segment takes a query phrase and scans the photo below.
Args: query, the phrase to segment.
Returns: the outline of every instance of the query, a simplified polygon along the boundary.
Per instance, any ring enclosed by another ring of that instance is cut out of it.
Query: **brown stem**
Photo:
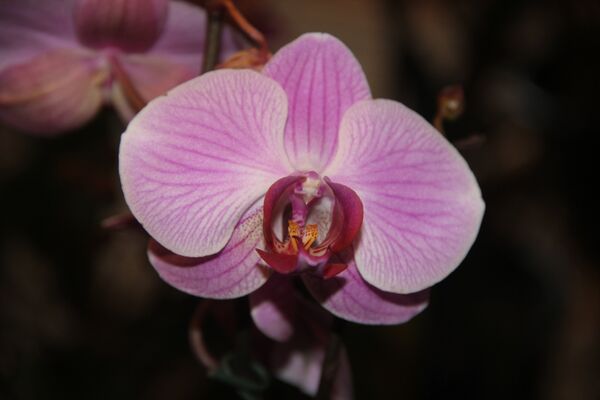
[[[232,0],[189,0],[194,3],[199,4],[207,10],[208,18],[202,73],[209,71],[216,68],[259,68],[267,62],[271,55],[265,36],[248,21],[236,6]],[[239,31],[255,44],[256,48],[252,48],[240,51],[234,54],[227,60],[223,64],[217,65],[221,33],[223,24],[223,20],[225,16]]]
[[[222,7],[224,7],[228,15],[236,27],[252,41],[257,45],[260,51],[268,52],[268,45],[265,36],[249,22],[235,5],[232,0],[220,0]]]
[[[219,367],[219,363],[215,357],[209,351],[204,339],[203,330],[203,324],[207,314],[213,302],[209,300],[203,300],[197,307],[191,319],[189,330],[189,339],[190,345],[194,353],[201,363],[211,372],[215,371]]]

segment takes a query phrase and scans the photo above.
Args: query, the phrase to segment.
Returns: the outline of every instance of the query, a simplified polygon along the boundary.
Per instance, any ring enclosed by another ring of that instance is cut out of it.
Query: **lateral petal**
[[[255,251],[256,247],[262,247],[264,240],[262,233],[262,207],[252,207],[242,218],[234,230],[231,239],[222,251],[215,255],[201,258],[191,258],[177,255],[164,248],[154,240],[150,241],[148,253],[150,262],[154,267],[162,279],[179,290],[195,296],[218,299],[228,299],[240,297],[255,291],[266,282],[270,274],[267,268],[260,265],[258,256]]]
[[[303,280],[309,291],[321,305],[333,314],[346,320],[363,324],[371,324],[380,325],[397,324],[406,322],[425,309],[428,302],[428,292],[424,291],[406,295],[386,292],[378,289],[367,282],[361,277],[353,259],[344,260],[348,266],[346,270],[335,277],[330,279],[323,279],[310,274],[303,274]]]
[[[180,85],[165,96],[155,99],[134,118],[123,135],[120,150],[120,174],[125,197],[134,215],[156,240],[171,251],[189,257],[201,257],[217,253],[225,246],[239,220],[249,207],[264,194],[272,182],[291,171],[284,153],[281,133],[285,122],[287,105],[285,94],[275,82],[253,71],[243,70],[221,70],[211,72]]]
[[[355,242],[355,259],[358,270],[365,280],[381,290],[397,293],[413,293],[433,285],[445,277],[460,264],[476,238],[485,207],[478,185],[466,162],[449,142],[419,115],[397,102],[389,100],[369,100],[358,103],[348,110],[342,122],[338,151],[327,173],[334,180],[350,187],[357,192],[364,205],[364,219],[359,238]]]

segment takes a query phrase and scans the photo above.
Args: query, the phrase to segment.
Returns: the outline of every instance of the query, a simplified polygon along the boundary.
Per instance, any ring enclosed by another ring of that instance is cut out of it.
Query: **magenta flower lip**
[[[141,98],[148,101],[164,93],[178,84],[197,76],[202,62],[206,17],[204,10],[181,1],[154,0],[4,0],[0,2],[0,121],[23,131],[45,135],[53,135],[78,128],[90,120],[105,103],[114,106],[124,120],[128,121],[135,113],[126,92],[122,77],[126,76]],[[230,31],[226,29],[224,37],[224,53],[229,54],[237,48]]]
[[[328,279],[342,272],[348,266],[340,263],[332,264],[328,262],[330,258],[350,245],[360,229],[363,213],[363,208],[359,198],[351,189],[339,184],[335,184],[328,178],[321,179],[316,172],[312,171],[283,178],[274,183],[265,193],[263,207],[263,231],[267,252],[257,248],[258,254],[265,263],[279,273],[306,272],[319,275]],[[291,218],[287,220],[287,234],[284,241],[280,240],[275,232],[274,222],[286,220],[282,214],[288,209]]]
[[[120,152],[120,173],[125,197],[134,215],[159,244],[149,250],[150,261],[164,280],[189,294],[213,298],[233,298],[247,295],[266,297],[274,285],[263,285],[269,280],[298,274],[312,295],[330,312],[347,320],[369,324],[392,324],[405,322],[427,307],[428,288],[443,279],[459,265],[475,240],[485,208],[477,182],[467,164],[452,145],[423,118],[396,101],[372,99],[364,73],[354,56],[339,40],[325,33],[307,33],[277,52],[260,73],[249,70],[221,70],[208,73],[183,84],[150,103],[131,123],[122,137]],[[277,332],[277,307],[262,307],[269,312],[252,312],[256,323],[268,336],[270,328]]]

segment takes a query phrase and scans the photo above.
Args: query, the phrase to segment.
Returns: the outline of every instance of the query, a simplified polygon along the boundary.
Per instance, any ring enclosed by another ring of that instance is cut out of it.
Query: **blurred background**
[[[598,169],[593,137],[598,137],[600,22],[600,3],[595,1],[473,0],[442,1],[346,0],[250,0],[239,3],[249,19],[269,35],[272,50],[308,31],[325,31],[336,35],[351,48],[363,66],[375,96],[399,100],[431,120],[435,112],[437,94],[446,85],[458,83],[464,86],[467,110],[461,119],[445,125],[449,139],[456,143],[478,177],[487,207],[480,235],[462,266],[433,289],[430,307],[408,324],[390,327],[368,327],[339,321],[335,328],[349,351],[357,399],[600,399],[600,283],[597,198],[593,193]],[[223,384],[208,380],[204,368],[195,360],[188,346],[187,327],[197,301],[161,282],[145,257],[146,236],[134,229],[110,233],[99,228],[100,220],[125,209],[118,180],[116,155],[122,123],[109,108],[81,130],[55,139],[34,138],[0,126],[0,399],[234,399],[236,394]],[[277,383],[266,394],[269,399],[304,399],[299,390]]]

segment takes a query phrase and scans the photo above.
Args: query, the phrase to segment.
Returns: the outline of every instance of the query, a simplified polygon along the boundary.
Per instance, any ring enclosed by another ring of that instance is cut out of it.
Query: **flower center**
[[[310,224],[302,227],[297,223],[292,220],[288,220],[288,236],[294,252],[294,254],[298,254],[298,240],[301,240],[303,249],[307,252],[316,240],[318,236],[318,225],[314,224]]]
[[[314,172],[307,172],[282,178],[273,184],[265,196],[263,225],[266,247],[265,251],[256,249],[260,256],[270,267],[280,273],[309,272],[328,278],[336,275],[346,268],[345,264],[331,263],[330,259],[343,249],[351,245],[352,241],[358,232],[362,221],[362,204],[356,193],[342,185],[331,182],[328,178],[322,178]]]

